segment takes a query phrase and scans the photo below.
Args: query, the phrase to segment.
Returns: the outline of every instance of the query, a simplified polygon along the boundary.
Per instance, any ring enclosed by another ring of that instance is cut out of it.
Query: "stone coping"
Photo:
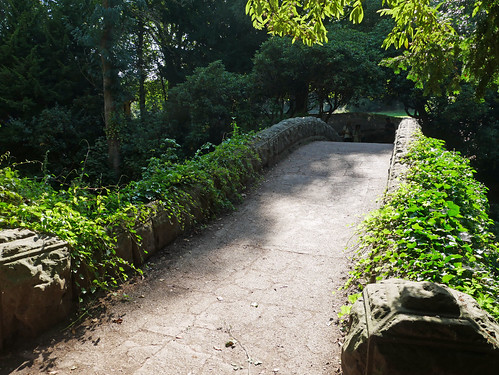
[[[415,119],[405,119],[400,122],[396,131],[394,146],[390,164],[387,186],[387,191],[385,195],[385,201],[389,196],[390,194],[397,190],[400,184],[404,180],[404,176],[407,171],[406,165],[402,163],[402,159],[406,156],[410,143],[415,140],[417,134],[421,131],[421,127]]]

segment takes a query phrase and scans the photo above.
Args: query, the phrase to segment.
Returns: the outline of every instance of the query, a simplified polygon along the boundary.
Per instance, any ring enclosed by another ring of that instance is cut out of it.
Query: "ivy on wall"
[[[409,167],[404,184],[389,196],[385,205],[371,214],[362,224],[359,250],[355,266],[345,287],[363,288],[366,284],[391,277],[420,281],[428,281],[441,283],[468,294],[475,298],[480,306],[499,320],[499,245],[490,230],[493,223],[488,216],[488,203],[485,193],[485,187],[474,178],[475,171],[470,167],[469,162],[458,153],[445,150],[443,141],[425,137],[420,133],[412,144],[406,157],[403,161]],[[360,294],[350,295],[349,300],[353,303]],[[341,315],[349,312],[349,306],[344,306]]]

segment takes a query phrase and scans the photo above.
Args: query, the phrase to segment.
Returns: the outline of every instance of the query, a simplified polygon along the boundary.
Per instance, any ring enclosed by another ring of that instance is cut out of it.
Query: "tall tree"
[[[103,25],[100,46],[100,55],[102,71],[105,128],[107,137],[109,162],[116,176],[119,176],[120,164],[120,147],[118,121],[116,114],[114,87],[117,83],[112,60],[112,49],[114,41],[114,26],[117,8],[112,0],[102,0],[103,14]]]
[[[115,177],[119,178],[121,161],[120,142],[120,129],[122,125],[124,114],[124,104],[128,100],[127,93],[121,83],[130,74],[134,72],[132,64],[134,53],[134,48],[129,41],[127,36],[129,35],[133,21],[129,12],[130,7],[136,1],[116,0],[88,0],[93,6],[93,12],[87,17],[86,24],[81,27],[79,38],[80,42],[91,49],[100,69],[100,74],[103,103],[104,130],[106,135],[109,166],[114,173]],[[94,76],[98,75],[94,72]]]
[[[381,95],[385,78],[382,68],[378,65],[383,56],[379,53],[379,46],[372,45],[371,40],[373,36],[337,22],[329,26],[329,32],[336,37],[325,45],[318,45],[307,47],[300,43],[291,44],[289,38],[274,37],[264,43],[254,59],[253,81],[260,96],[269,98],[274,101],[277,109],[282,111],[284,102],[289,104],[288,114],[293,116],[299,113],[307,113],[311,106],[318,106],[320,114],[323,115],[323,105],[327,105],[329,115],[341,106],[349,105],[354,100],[364,97],[368,98]]]
[[[0,154],[9,149],[13,156],[21,160],[40,160],[49,151],[52,160],[57,163],[55,174],[66,168],[70,170],[75,167],[70,165],[75,161],[80,139],[91,141],[101,134],[102,128],[100,112],[96,113],[94,105],[99,94],[89,76],[90,64],[88,58],[89,52],[78,43],[74,30],[85,22],[85,2],[76,3],[69,0],[42,2],[35,0],[5,0],[0,8],[2,18],[0,30]],[[63,159],[55,161],[56,156]]]
[[[146,19],[146,27],[160,51],[159,74],[174,85],[184,81],[186,76],[192,74],[195,68],[205,66],[210,62],[216,60],[221,60],[229,71],[242,73],[251,71],[251,59],[254,53],[266,38],[265,34],[254,29],[244,13],[243,5],[245,0],[185,0],[180,2],[173,0],[147,0],[147,9],[144,15]]]

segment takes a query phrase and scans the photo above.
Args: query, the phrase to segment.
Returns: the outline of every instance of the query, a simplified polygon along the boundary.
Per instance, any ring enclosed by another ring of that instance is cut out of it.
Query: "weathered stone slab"
[[[152,218],[152,226],[154,233],[155,242],[155,246],[160,249],[166,246],[175,240],[178,235],[182,232],[181,226],[177,219],[170,213],[164,209],[160,209]]]
[[[36,234],[29,230],[0,230],[0,348],[13,337],[33,337],[39,333],[67,316],[71,309],[71,299],[72,293],[70,252],[67,244],[55,238]]]
[[[0,244],[20,239],[30,237],[34,234],[30,230],[24,229],[6,229],[0,231]]]
[[[468,375],[472,374],[489,375],[499,374],[499,326],[490,315],[480,309],[475,300],[468,295],[454,290],[446,286],[427,282],[415,282],[393,279],[389,279],[376,284],[370,284],[364,289],[363,296],[354,304],[351,314],[350,327],[342,350],[342,366],[344,375],[371,375],[375,374],[406,375]]]

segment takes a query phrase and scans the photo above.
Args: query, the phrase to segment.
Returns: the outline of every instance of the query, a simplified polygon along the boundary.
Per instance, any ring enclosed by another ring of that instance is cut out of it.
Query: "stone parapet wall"
[[[387,118],[395,127],[405,120],[400,118],[377,114],[363,113],[340,113],[331,115],[327,122],[332,126],[337,133],[341,134],[344,127],[349,124],[353,127],[360,124],[361,137],[363,142],[378,143],[393,143],[394,136],[393,129],[387,129]]]
[[[202,196],[194,190],[189,192],[193,201],[199,204],[190,207],[190,211],[186,216],[182,227],[171,212],[159,206],[154,209],[156,213],[135,229],[142,239],[142,243],[138,244],[129,236],[125,232],[119,235],[117,252],[122,257],[138,266],[142,264],[152,255],[172,242],[183,232],[191,229],[194,224],[206,219],[203,215],[204,210],[196,209],[202,206],[210,206],[211,202],[207,201],[207,197]],[[303,117],[284,120],[277,124],[258,133],[253,146],[260,159],[258,168],[267,167],[273,164],[300,144],[316,140],[340,141],[341,139],[335,130],[323,121],[313,117]]]
[[[399,125],[396,132],[394,147],[391,159],[387,187],[387,197],[398,188],[404,177],[407,170],[407,166],[401,162],[407,153],[410,143],[414,140],[417,134],[421,131],[421,127],[415,119],[404,119]]]
[[[259,156],[264,167],[274,164],[276,161],[295,147],[304,143],[317,140],[342,141],[336,130],[330,125],[315,117],[304,117],[302,118],[295,118],[284,120],[273,126],[258,133],[256,142],[254,146]]]

